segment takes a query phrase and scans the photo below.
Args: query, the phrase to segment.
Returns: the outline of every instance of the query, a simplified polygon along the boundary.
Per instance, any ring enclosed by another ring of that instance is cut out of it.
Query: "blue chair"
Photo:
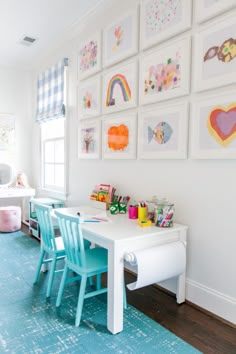
[[[86,250],[82,233],[80,220],[79,217],[69,216],[59,211],[55,211],[62,237],[64,242],[66,255],[66,260],[65,267],[60,286],[57,298],[56,305],[58,307],[60,306],[65,285],[81,278],[76,314],[75,327],[79,326],[83,307],[84,299],[98,295],[107,292],[107,288],[101,288],[101,274],[107,272],[108,267],[107,254],[107,250],[103,248],[97,247]],[[96,290],[92,290],[86,293],[87,278],[96,276],[97,282]],[[71,270],[78,275],[73,278],[67,278],[69,270]],[[124,296],[124,306],[126,309],[126,296]]]
[[[55,228],[53,224],[52,219],[51,213],[53,209],[52,206],[34,203],[36,213],[41,234],[41,248],[40,257],[35,277],[34,284],[38,282],[42,265],[44,264],[51,263],[51,266],[49,272],[49,276],[47,288],[46,297],[50,297],[52,289],[55,274],[58,273],[63,272],[63,269],[58,270],[56,269],[57,261],[65,258],[65,250],[63,241],[62,237],[55,237]]]

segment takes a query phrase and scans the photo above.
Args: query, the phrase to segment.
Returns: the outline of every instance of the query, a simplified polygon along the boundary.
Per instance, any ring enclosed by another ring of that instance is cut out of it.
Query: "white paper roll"
[[[137,281],[127,285],[128,289],[133,290],[140,288],[177,276],[181,274],[185,271],[186,263],[186,248],[184,244],[180,242],[175,242],[164,245],[126,254],[124,259],[137,269]]]

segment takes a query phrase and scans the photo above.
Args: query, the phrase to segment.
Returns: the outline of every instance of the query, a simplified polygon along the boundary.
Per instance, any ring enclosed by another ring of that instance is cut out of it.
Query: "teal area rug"
[[[81,323],[77,329],[74,325],[78,290],[78,285],[67,286],[60,309],[56,309],[55,304],[60,279],[60,275],[56,276],[53,293],[49,301],[45,299],[47,280],[47,273],[42,273],[39,284],[32,286],[40,249],[39,242],[20,232],[8,234],[0,234],[0,318],[0,353],[22,354],[35,353],[39,354],[74,353],[88,354],[95,353],[117,353],[121,354],[138,353],[157,353],[196,354],[200,352],[128,304],[128,309],[124,311],[124,331],[114,336],[106,329],[106,296],[104,295],[85,300]]]

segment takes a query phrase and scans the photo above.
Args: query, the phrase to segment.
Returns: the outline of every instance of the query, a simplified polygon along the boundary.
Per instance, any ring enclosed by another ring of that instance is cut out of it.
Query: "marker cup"
[[[141,220],[145,220],[147,216],[147,207],[143,207],[139,206],[138,209],[138,219]]]
[[[138,206],[132,206],[130,205],[128,209],[128,217],[131,219],[137,219],[138,217]]]

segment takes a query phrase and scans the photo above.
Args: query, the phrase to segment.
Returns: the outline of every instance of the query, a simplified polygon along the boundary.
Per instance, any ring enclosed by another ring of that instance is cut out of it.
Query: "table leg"
[[[123,329],[123,286],[124,276],[123,253],[120,247],[114,244],[113,247],[108,250],[108,301],[107,326],[109,331],[114,334],[121,332]]]

